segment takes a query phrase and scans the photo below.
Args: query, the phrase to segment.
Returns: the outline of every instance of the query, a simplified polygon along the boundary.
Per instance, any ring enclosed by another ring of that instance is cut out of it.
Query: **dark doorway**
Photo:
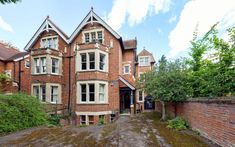
[[[131,91],[129,90],[121,90],[120,94],[121,92],[120,99],[120,113],[130,113],[130,109],[131,97],[130,99],[131,95]]]
[[[151,110],[155,109],[155,102],[153,98],[154,97],[148,96],[145,97],[144,105],[144,109],[147,110]]]

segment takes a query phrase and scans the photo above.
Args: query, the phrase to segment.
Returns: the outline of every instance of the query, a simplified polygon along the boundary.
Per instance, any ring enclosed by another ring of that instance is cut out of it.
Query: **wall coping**
[[[213,97],[211,98],[205,97],[191,98],[185,101],[186,102],[190,102],[205,103],[210,103],[225,104],[235,104],[235,97],[233,96],[229,96],[231,97]]]

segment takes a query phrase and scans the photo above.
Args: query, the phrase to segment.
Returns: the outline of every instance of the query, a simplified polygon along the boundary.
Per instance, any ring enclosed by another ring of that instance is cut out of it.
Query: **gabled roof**
[[[138,58],[140,56],[150,56],[151,58],[150,62],[154,62],[152,63],[156,62],[152,54],[153,53],[148,52],[145,48],[138,54]]]
[[[122,82],[132,90],[135,90],[135,87],[129,82],[124,78],[121,76],[119,76],[119,80]]]
[[[5,43],[0,42],[0,60],[5,61],[9,59],[11,57],[19,53],[20,51],[14,47],[11,46]]]
[[[76,36],[82,29],[86,24],[95,22],[99,23],[103,26],[113,35],[118,39],[121,39],[121,36],[116,32],[103,20],[93,11],[93,9],[92,7],[90,11],[87,15],[83,20],[78,26],[75,30],[70,37],[69,42],[69,43],[74,40],[74,39]]]
[[[129,40],[125,40],[123,41],[124,47],[125,50],[132,49],[136,49],[137,47],[137,40],[136,39],[133,39]]]
[[[50,20],[49,16],[47,16],[45,20],[43,22],[39,28],[28,43],[27,44],[24,49],[27,50],[33,45],[39,36],[42,32],[52,30],[59,34],[62,39],[67,43],[68,43],[68,36],[57,26]]]

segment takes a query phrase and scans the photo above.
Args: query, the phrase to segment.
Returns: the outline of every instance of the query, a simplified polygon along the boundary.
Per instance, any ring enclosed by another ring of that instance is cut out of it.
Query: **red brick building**
[[[1,92],[8,93],[16,92],[19,91],[24,92],[28,92],[29,90],[29,84],[31,83],[25,83],[26,79],[28,79],[29,75],[29,56],[27,52],[20,52],[17,48],[10,45],[6,43],[2,42],[0,42],[0,73],[5,73],[9,78],[6,82],[2,83],[1,88]]]
[[[137,57],[136,49],[137,49],[137,39],[127,40],[123,40],[121,36],[116,32],[92,10],[91,10],[75,30],[70,37],[69,37],[47,17],[36,32],[32,37],[24,49],[29,53],[30,57],[27,56],[30,62],[30,68],[23,72],[28,75],[21,74],[21,78],[25,79],[22,85],[21,91],[34,95],[44,102],[59,106],[60,112],[65,110],[73,113],[75,117],[75,124],[85,125],[96,124],[102,118],[107,122],[111,121],[121,113],[134,113],[137,108],[137,102],[143,105],[144,101],[144,93],[140,99],[139,96],[140,90],[136,89],[136,78],[142,73],[151,69],[154,63],[153,56],[144,49]]]

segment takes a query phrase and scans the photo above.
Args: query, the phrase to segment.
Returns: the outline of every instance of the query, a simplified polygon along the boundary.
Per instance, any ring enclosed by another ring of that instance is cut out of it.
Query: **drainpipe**
[[[18,92],[20,92],[21,88],[21,71],[22,73],[21,68],[21,60],[19,61],[19,65],[18,78],[19,82],[18,83]]]

